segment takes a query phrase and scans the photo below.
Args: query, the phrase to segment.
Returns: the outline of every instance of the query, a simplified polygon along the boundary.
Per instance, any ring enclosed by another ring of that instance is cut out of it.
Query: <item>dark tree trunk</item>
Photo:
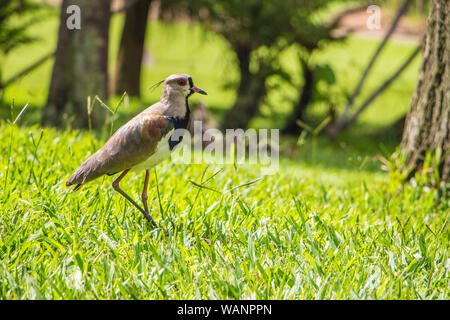
[[[262,69],[255,74],[250,73],[250,62],[251,48],[247,46],[240,46],[235,49],[239,61],[240,75],[240,81],[238,90],[236,100],[232,108],[226,114],[222,123],[222,129],[248,128],[247,127],[250,121],[257,113],[259,109],[259,106],[266,92],[265,83],[267,76]]]
[[[425,155],[427,151],[441,151],[441,158],[438,164],[442,181],[450,181],[450,53],[450,38],[449,29],[450,23],[449,14],[450,10],[448,0],[433,0],[432,8],[428,23],[426,42],[424,48],[422,64],[417,85],[413,97],[411,109],[407,116],[401,146],[401,150],[406,153],[408,164],[416,171],[420,171],[423,165]]]
[[[283,133],[288,134],[296,134],[300,133],[302,129],[297,125],[297,120],[304,120],[304,116],[307,108],[312,98],[314,90],[314,72],[305,60],[301,59],[302,66],[303,72],[304,83],[302,91],[299,98],[298,102],[293,111],[288,118],[285,126],[283,129]]]
[[[132,96],[140,96],[140,81],[141,69],[144,45],[148,16],[151,0],[140,0],[127,9],[117,61],[114,90],[114,93],[121,94],[125,91]]]
[[[58,34],[58,40],[47,104],[43,111],[42,121],[44,125],[62,125],[64,118],[73,118],[72,125],[76,127],[87,127],[89,123],[87,107],[87,97],[97,95],[104,100],[108,95],[108,77],[107,68],[109,24],[110,20],[110,0],[105,0],[64,0],[61,7],[60,22]],[[69,30],[65,21],[71,16],[66,11],[69,5],[76,5],[80,7],[81,19],[80,29]],[[104,118],[104,111],[99,108],[94,108],[91,116],[92,126],[100,126]]]

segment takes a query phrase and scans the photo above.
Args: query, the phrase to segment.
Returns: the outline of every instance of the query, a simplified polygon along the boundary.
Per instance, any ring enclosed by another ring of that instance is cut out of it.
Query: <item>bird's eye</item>
[[[182,79],[178,80],[178,85],[183,86],[187,85],[186,84],[186,80]]]

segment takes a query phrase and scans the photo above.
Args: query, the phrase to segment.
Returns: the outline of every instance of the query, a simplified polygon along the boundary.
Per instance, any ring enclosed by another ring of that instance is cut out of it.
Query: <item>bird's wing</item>
[[[145,160],[153,154],[159,141],[174,129],[174,123],[170,118],[149,112],[143,112],[118,129],[105,145],[83,163],[74,173],[69,179],[66,184],[68,186],[75,184],[82,184],[106,174],[111,175],[124,170],[128,169]]]

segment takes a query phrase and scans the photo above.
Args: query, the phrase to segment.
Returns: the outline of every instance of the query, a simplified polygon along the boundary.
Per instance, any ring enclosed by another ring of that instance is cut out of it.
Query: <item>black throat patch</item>
[[[188,101],[188,98],[194,93],[191,89],[189,93],[186,97],[185,102],[186,112],[184,116],[185,117],[168,117],[168,118],[174,125],[174,129],[187,129],[188,123],[189,125],[190,113],[190,109]],[[171,151],[181,142],[183,137],[182,136],[177,140],[172,139],[172,134],[169,140],[169,146]],[[194,87],[193,86],[193,82],[191,77],[188,78],[190,88]]]

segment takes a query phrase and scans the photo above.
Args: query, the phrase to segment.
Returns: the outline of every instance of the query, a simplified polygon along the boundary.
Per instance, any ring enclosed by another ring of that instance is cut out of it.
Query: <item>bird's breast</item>
[[[174,130],[165,135],[158,143],[156,147],[154,152],[145,160],[132,168],[134,171],[138,171],[152,168],[169,157],[171,152],[171,147],[170,149],[169,141],[171,134]]]

